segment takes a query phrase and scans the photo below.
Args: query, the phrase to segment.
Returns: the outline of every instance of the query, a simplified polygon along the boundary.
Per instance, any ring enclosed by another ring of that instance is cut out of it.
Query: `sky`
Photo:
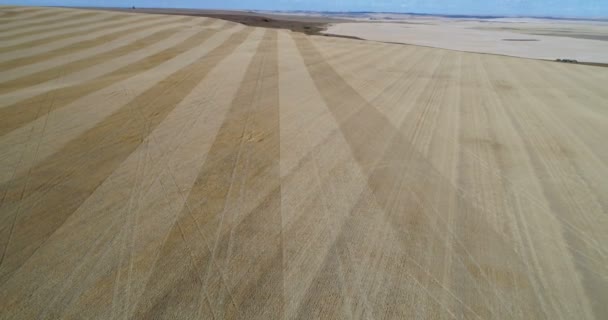
[[[95,6],[118,6],[192,8],[219,9],[281,10],[336,11],[408,12],[413,13],[485,15],[532,16],[575,17],[604,18],[608,17],[608,0],[248,0],[175,0],[171,1],[163,0],[14,0],[4,1],[0,0],[0,3],[31,5]]]

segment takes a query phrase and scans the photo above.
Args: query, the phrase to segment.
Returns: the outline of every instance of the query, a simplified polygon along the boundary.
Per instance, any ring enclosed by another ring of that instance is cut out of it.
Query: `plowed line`
[[[122,37],[129,33],[143,30],[158,25],[154,22],[150,23],[148,22],[141,25],[112,32],[102,35],[93,39],[86,40],[66,45],[66,46],[40,53],[35,53],[35,54],[2,62],[0,62],[0,70],[7,71],[13,69],[48,60],[65,55],[99,46],[101,44],[109,42]],[[188,17],[172,22],[186,22],[192,19]],[[164,22],[157,23],[161,25],[168,22],[164,21]],[[127,25],[134,22],[124,24]]]
[[[76,31],[51,36],[43,37],[42,38],[20,43],[10,46],[2,46],[0,49],[0,54],[4,54],[13,51],[27,49],[34,47],[40,46],[62,40],[90,34],[95,32],[117,27],[125,26],[140,20],[148,21],[150,19],[143,19],[139,16],[134,17],[122,15],[116,15],[114,16],[110,16],[97,23],[89,22],[84,28],[80,28]],[[132,18],[127,21],[121,21],[128,18]],[[97,18],[100,19],[104,18],[103,16]],[[120,22],[113,23],[116,21],[120,21]]]
[[[276,261],[280,256],[281,249],[275,243],[279,227],[271,228],[271,224],[280,224],[280,217],[267,217],[278,214],[277,190],[278,184],[278,99],[276,31],[267,31],[265,38],[249,66],[240,87],[208,153],[204,164],[190,191],[184,207],[166,240],[137,311],[137,318],[145,319],[163,313],[187,297],[181,297],[179,288],[185,283],[196,283],[202,299],[211,286],[207,282],[219,282],[211,274],[220,273],[220,284],[240,283],[237,289],[224,285],[224,291],[210,293],[209,296],[218,298],[210,301],[212,309],[218,318],[230,313],[228,308],[241,307],[237,312],[251,318],[257,318],[264,310],[250,310],[246,301],[264,299],[262,303],[272,303],[274,312],[266,315],[268,319],[280,318],[280,304],[276,305],[281,293],[281,263]],[[261,265],[260,274],[252,275],[249,282],[242,283],[239,278],[228,278],[223,269],[224,260],[218,261],[219,248],[225,248],[233,235],[232,230],[239,225],[234,219],[244,222],[254,231],[259,222],[263,227],[258,230],[264,234],[252,235],[251,241],[271,241],[258,246],[272,246],[264,256],[248,256],[244,252],[238,257],[243,262],[251,265],[250,269],[255,270]],[[163,279],[160,275],[165,274],[177,255],[190,251],[188,242],[180,240],[185,236],[181,228],[193,229],[192,220],[203,237],[209,229],[209,237],[205,236],[209,251],[205,250],[190,252],[194,266],[179,273],[184,276],[177,279]],[[262,175],[266,183],[258,183],[256,189],[248,192],[271,193],[268,201],[262,201],[263,207],[254,206],[251,211],[241,212],[229,209],[231,203],[246,201],[238,196],[247,190],[238,190],[241,181],[253,174]],[[223,215],[245,215],[241,218],[225,218],[225,224],[218,223]],[[250,156],[258,160],[254,164],[249,161]],[[262,141],[249,140],[254,135]],[[230,201],[233,196],[240,199]]]
[[[12,81],[4,82],[0,88],[0,94],[3,94],[34,86],[54,79],[63,74],[76,72],[121,56],[148,46],[161,41],[170,37],[183,28],[176,27],[166,30],[160,30],[148,36],[110,51],[101,53],[84,59],[78,60],[72,62],[39,72]]]
[[[5,199],[4,205],[9,205],[6,200],[18,202],[20,208],[16,215],[23,213],[23,217],[16,218],[13,236],[14,240],[9,242],[0,274],[0,283],[4,283],[9,275],[32,255],[37,249],[94,191],[145,139],[165,118],[176,106],[207,74],[211,70],[246,39],[252,28],[247,28],[232,35],[225,41],[196,62],[177,71],[144,92],[97,125],[71,141],[44,161],[31,169],[29,173],[16,178],[13,183],[19,186],[27,186],[18,199]],[[95,137],[104,137],[101,141]],[[21,241],[25,237],[28,241]]]
[[[27,19],[29,20],[34,19],[38,19],[55,16],[59,13],[57,12],[46,12],[46,10],[43,10],[45,11],[33,15],[23,16],[19,16],[11,20],[1,21],[0,20],[0,25],[10,24],[16,22],[17,19],[17,23],[21,23],[23,22],[18,20]],[[18,24],[15,28],[16,28],[20,27],[19,26]]]
[[[189,21],[191,18],[178,19],[178,17],[171,17],[163,19],[143,19],[140,17],[129,22],[121,23],[116,26],[101,28],[96,31],[92,31],[83,36],[73,37],[39,46],[13,51],[0,55],[0,66],[5,67],[4,71],[25,65],[67,54],[72,54],[81,50],[88,49],[108,41],[125,35],[125,33],[133,29],[137,30],[145,26],[161,25],[178,21]]]
[[[49,21],[28,25],[28,29],[33,26],[44,26],[41,28],[37,28],[33,30],[29,30],[20,32],[5,36],[0,36],[0,41],[7,41],[21,38],[34,35],[42,35],[46,33],[81,26],[90,22],[90,20],[83,18],[101,16],[99,13],[91,12],[86,12],[84,13],[76,14],[65,17],[60,18],[55,21]],[[67,18],[70,22],[74,21],[78,21],[77,22],[65,24],[65,23],[55,26],[55,23],[65,22]],[[21,25],[19,29],[23,30],[25,28]]]
[[[2,72],[0,70],[0,85],[23,78],[29,77],[31,75],[37,73],[42,73],[47,70],[55,68],[75,62],[88,59],[95,56],[100,56],[106,53],[129,45],[134,42],[158,32],[175,28],[182,28],[188,31],[192,28],[196,28],[196,26],[204,26],[204,21],[195,25],[196,20],[192,20],[187,22],[171,22],[148,26],[144,25],[122,36],[115,39],[84,50],[78,50],[74,52],[52,58],[47,60],[43,60]],[[10,98],[7,99],[8,104],[18,102],[19,100],[14,101]],[[16,93],[12,91],[11,96]]]
[[[29,123],[45,115],[38,112],[41,107],[48,102],[49,97],[53,97],[53,105],[49,112],[59,109],[69,104],[82,97],[140,73],[153,68],[177,56],[198,46],[214,34],[214,33],[208,30],[203,30],[176,45],[124,67],[91,81],[76,85],[49,91],[10,106],[0,108],[0,136],[12,131]]]

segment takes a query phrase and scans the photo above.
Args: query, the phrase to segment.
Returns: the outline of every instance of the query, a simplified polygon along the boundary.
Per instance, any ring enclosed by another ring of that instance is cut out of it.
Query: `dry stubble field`
[[[47,8],[1,7],[0,22],[0,319],[607,319],[608,308],[608,69],[603,68],[299,34],[283,30],[255,28],[209,18]]]

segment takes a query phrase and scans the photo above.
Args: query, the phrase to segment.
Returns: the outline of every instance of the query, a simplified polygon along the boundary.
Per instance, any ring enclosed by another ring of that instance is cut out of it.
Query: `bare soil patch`
[[[320,32],[327,30],[328,24],[342,22],[353,22],[352,20],[313,16],[263,13],[247,11],[213,10],[187,9],[137,8],[133,9],[119,8],[104,8],[104,10],[116,10],[120,11],[155,14],[182,15],[215,18],[243,24],[247,26],[268,28],[285,29],[310,35],[325,35]],[[335,35],[326,35],[341,37],[359,39],[355,37]]]

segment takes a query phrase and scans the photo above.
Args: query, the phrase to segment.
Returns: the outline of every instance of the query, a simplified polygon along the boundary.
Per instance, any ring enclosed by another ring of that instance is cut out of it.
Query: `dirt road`
[[[603,68],[301,34],[279,29],[256,28],[210,18],[48,8],[1,7],[0,20],[0,319],[605,319],[608,314],[608,69]]]

